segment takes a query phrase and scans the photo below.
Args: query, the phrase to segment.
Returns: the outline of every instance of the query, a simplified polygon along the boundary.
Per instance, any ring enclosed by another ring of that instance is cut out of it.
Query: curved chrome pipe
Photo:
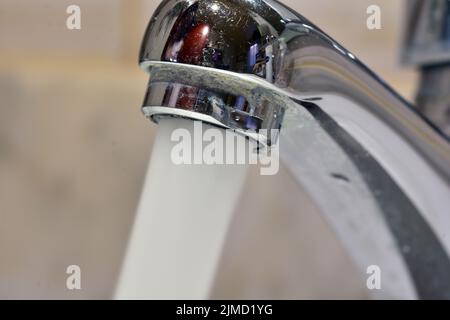
[[[450,144],[401,98],[349,52],[302,16],[273,0],[167,0],[160,5],[151,20],[145,35],[140,56],[140,66],[151,74],[142,112],[155,121],[164,116],[179,116],[203,121],[234,130],[253,137],[264,129],[281,129],[279,141],[271,140],[269,136],[257,137],[268,144],[279,143],[281,158],[297,180],[315,201],[333,227],[363,273],[369,265],[379,265],[383,275],[382,290],[374,292],[383,298],[450,298]]]

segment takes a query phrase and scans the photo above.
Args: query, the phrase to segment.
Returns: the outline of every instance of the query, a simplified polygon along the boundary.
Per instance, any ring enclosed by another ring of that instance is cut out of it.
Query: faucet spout
[[[279,143],[280,155],[284,164],[321,210],[364,274],[370,265],[378,265],[383,273],[383,288],[378,294],[384,298],[450,298],[450,145],[447,139],[376,75],[358,60],[354,55],[301,15],[274,0],[165,0],[159,7],[152,18],[145,34],[140,55],[140,67],[151,74],[143,106],[143,113],[157,123],[161,117],[176,116],[202,121],[224,128],[230,128],[252,138],[255,134],[268,145]],[[275,139],[267,135],[257,135],[262,129],[279,129],[281,134]]]

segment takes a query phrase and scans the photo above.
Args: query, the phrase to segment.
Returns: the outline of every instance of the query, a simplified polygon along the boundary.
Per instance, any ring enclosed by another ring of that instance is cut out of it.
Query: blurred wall
[[[146,24],[158,2],[153,0],[99,0],[95,1],[3,0],[0,6],[0,298],[110,298],[113,290],[137,203],[156,126],[144,119],[139,110],[148,77],[136,65],[139,45]],[[357,275],[350,260],[314,207],[283,169],[272,181],[251,172],[246,187],[253,194],[243,198],[237,209],[212,293],[214,298],[346,298],[367,296],[361,276]],[[317,24],[360,58],[409,99],[413,95],[416,77],[413,71],[399,68],[397,61],[401,33],[402,1],[381,0],[284,0],[291,6]],[[369,4],[378,4],[382,9],[382,30],[370,31],[365,27],[366,9]],[[66,267],[72,263],[82,267],[82,291],[66,290]],[[68,4],[78,4],[82,11],[82,30],[68,30],[65,25]],[[279,195],[272,191],[289,190]]]

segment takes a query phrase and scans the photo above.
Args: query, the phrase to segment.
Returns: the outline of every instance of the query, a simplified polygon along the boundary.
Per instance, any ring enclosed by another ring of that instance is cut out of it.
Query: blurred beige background
[[[138,199],[156,127],[144,119],[139,110],[148,77],[137,66],[138,47],[147,22],[159,0],[79,0],[75,1],[55,0],[2,0],[0,6],[0,298],[110,298],[117,278]],[[216,282],[211,294],[215,298],[366,298],[365,279],[357,273],[348,257],[324,221],[284,170],[274,177],[260,177],[254,169],[248,178],[245,196],[238,207],[222,256]],[[284,0],[286,4],[298,10],[349,49],[408,99],[413,98],[416,79],[415,71],[400,68],[398,61],[402,24],[403,0]],[[72,263],[82,267],[82,291],[66,290],[66,267]],[[375,3],[382,8],[382,30],[369,31],[366,27],[366,7]],[[82,30],[68,30],[65,25],[67,7],[70,3],[80,5],[82,12]]]

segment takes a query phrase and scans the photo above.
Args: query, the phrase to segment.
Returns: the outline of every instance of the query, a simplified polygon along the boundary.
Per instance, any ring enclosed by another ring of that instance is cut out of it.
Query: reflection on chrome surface
[[[155,121],[164,116],[179,116],[200,120],[245,134],[263,129],[281,128],[279,140],[268,143],[279,143],[282,160],[302,187],[310,194],[351,254],[363,274],[370,264],[378,264],[384,272],[383,290],[373,293],[385,298],[450,298],[450,145],[444,136],[352,54],[298,13],[273,0],[197,0],[166,0],[158,8],[150,22],[143,41],[139,65],[151,75],[143,106],[144,113]]]

